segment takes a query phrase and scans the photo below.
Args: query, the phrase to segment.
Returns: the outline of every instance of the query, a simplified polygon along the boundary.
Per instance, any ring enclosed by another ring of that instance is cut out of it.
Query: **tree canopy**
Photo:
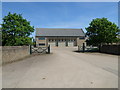
[[[87,43],[90,45],[100,45],[104,43],[108,43],[107,44],[115,42],[118,40],[117,37],[119,30],[119,29],[116,24],[111,22],[108,20],[106,19],[108,18],[95,18],[97,19],[93,19],[91,23],[90,22],[89,27],[86,28],[87,32],[86,34],[89,38],[88,37]]]
[[[30,22],[23,18],[21,14],[17,14],[15,13],[11,14],[9,11],[8,15],[3,18],[3,23],[1,24],[2,28],[2,45],[5,46],[15,46],[28,45],[32,43],[32,38],[28,37],[30,36],[33,31],[34,33],[34,27],[30,25]]]

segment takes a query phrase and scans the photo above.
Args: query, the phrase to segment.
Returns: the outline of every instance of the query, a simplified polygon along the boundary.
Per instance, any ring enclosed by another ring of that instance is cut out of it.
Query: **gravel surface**
[[[77,47],[52,47],[51,54],[35,55],[33,57],[27,58],[24,60],[23,60],[5,65],[3,67],[3,88],[117,88],[118,86],[118,56],[106,54],[94,53],[78,53],[73,51],[77,50]]]

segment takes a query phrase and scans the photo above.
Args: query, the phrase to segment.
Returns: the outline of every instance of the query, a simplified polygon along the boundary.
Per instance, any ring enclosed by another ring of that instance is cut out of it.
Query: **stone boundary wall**
[[[2,49],[2,64],[8,63],[11,62],[16,61],[25,57],[29,56],[30,54],[29,50],[29,46],[3,46]]]
[[[0,67],[2,64],[2,46],[0,46]]]
[[[113,54],[120,55],[120,45],[104,45],[100,47],[100,52],[102,53],[106,53]]]

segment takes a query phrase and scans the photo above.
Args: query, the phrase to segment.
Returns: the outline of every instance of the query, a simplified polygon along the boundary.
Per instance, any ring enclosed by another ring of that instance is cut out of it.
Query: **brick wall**
[[[29,46],[3,46],[2,49],[2,64],[15,61],[23,58],[29,55],[30,55],[29,48]]]
[[[102,47],[101,45],[100,52],[104,53],[115,54],[120,55],[120,45],[103,45]]]

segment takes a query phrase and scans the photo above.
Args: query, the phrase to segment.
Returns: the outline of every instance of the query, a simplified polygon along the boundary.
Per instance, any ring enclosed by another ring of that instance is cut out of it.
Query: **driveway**
[[[118,86],[118,56],[105,54],[95,53],[78,53],[73,51],[77,50],[77,47],[63,47],[65,48],[59,47],[53,47],[52,50],[52,54],[37,55],[20,61],[9,64],[3,66],[3,88],[117,88]]]

